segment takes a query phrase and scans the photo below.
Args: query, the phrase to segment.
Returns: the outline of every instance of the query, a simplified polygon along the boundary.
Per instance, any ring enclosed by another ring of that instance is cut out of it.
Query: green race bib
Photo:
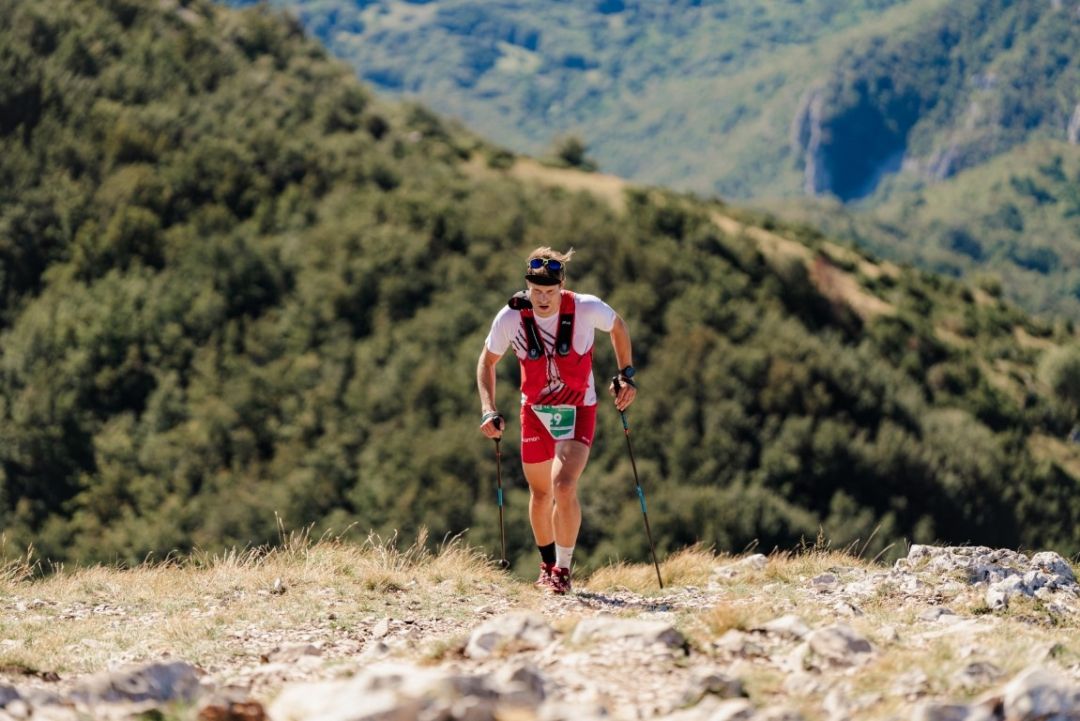
[[[574,435],[576,416],[576,406],[532,406],[533,411],[540,420],[549,431],[551,435],[556,441],[573,439]]]

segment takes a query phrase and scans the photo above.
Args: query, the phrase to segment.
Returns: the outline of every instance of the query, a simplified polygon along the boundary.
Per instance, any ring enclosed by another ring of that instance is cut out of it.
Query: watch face
[[[635,370],[633,366],[628,366],[622,370],[622,374],[627,378],[632,378],[635,374]]]

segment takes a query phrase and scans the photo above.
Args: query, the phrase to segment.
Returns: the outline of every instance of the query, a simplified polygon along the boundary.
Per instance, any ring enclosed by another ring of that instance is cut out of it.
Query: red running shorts
[[[540,463],[552,460],[555,456],[556,441],[552,434],[538,416],[531,405],[523,405],[520,412],[521,428],[521,459],[524,464]],[[577,406],[575,410],[575,420],[572,439],[568,436],[564,440],[575,440],[591,448],[595,431],[597,405]]]

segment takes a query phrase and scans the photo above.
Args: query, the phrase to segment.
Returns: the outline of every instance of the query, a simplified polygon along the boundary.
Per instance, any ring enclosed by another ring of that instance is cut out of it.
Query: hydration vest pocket
[[[575,434],[576,412],[576,406],[556,405],[535,405],[531,407],[534,413],[556,441],[573,439]]]

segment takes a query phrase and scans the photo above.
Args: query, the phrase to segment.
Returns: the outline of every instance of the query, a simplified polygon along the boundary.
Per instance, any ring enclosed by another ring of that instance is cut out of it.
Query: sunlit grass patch
[[[710,550],[699,545],[695,545],[676,552],[659,564],[660,572],[665,588],[672,587],[703,586],[707,584],[719,558]],[[589,576],[586,582],[587,588],[593,591],[608,591],[622,589],[643,594],[655,593],[660,591],[656,568],[653,564],[631,564],[619,562],[598,569]]]

